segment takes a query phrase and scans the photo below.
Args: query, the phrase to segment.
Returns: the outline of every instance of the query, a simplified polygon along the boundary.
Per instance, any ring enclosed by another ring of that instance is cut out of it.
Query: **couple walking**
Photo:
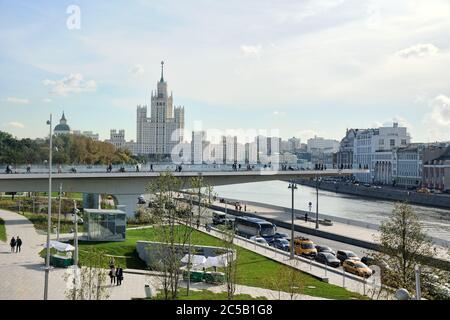
[[[16,252],[16,253],[21,251],[22,241],[19,237],[18,235],[16,238],[12,237],[10,242],[11,250],[12,253]]]
[[[114,263],[114,259],[111,259],[110,264],[110,271],[109,273],[111,284],[117,284],[117,286],[121,285],[122,284],[123,276],[123,269],[119,266],[116,268],[115,269]]]

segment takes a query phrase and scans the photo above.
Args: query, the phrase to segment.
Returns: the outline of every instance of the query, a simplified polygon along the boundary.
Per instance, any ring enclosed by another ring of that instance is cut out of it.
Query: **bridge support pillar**
[[[84,193],[83,194],[83,208],[96,209],[100,209],[101,207],[101,196],[100,194]]]
[[[127,217],[133,217],[135,213],[137,206],[138,196],[140,195],[136,194],[138,195],[114,195],[114,196],[117,200],[117,207],[118,209],[123,211],[126,213]]]

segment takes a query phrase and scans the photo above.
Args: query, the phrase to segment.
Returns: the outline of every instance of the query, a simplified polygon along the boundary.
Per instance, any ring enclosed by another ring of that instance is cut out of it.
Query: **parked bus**
[[[276,230],[276,226],[268,221],[258,218],[244,216],[240,217],[236,217],[234,223],[235,230],[236,234],[244,237],[249,238],[254,236],[258,236],[262,237],[269,242],[273,240]]]

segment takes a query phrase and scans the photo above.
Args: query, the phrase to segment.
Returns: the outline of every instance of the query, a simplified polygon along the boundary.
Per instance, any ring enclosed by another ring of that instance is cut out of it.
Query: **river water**
[[[378,224],[384,219],[388,218],[393,210],[394,202],[362,197],[319,190],[319,213]],[[214,191],[223,197],[264,203],[286,207],[291,207],[291,190],[287,188],[289,183],[281,181],[272,181],[268,182],[247,183],[234,185],[218,186],[214,187]],[[413,205],[413,209],[420,219],[426,232],[431,236],[450,241],[450,210]],[[316,192],[315,188],[299,185],[295,195],[295,208],[302,210],[309,210],[308,203],[312,202],[312,211],[315,212],[316,200]]]

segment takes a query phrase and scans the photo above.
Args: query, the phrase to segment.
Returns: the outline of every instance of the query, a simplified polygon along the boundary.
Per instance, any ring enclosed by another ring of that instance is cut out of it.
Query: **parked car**
[[[423,193],[427,194],[430,193],[430,190],[426,188],[419,188],[421,189],[417,189],[418,194],[419,193]]]
[[[145,200],[143,195],[140,195],[138,198],[138,204],[146,204],[146,200]]]
[[[337,268],[340,266],[340,260],[335,257],[336,256],[329,252],[319,252],[315,257],[315,261],[332,267]]]
[[[343,262],[343,269],[347,272],[363,277],[367,278],[371,276],[373,274],[373,270],[371,269],[366,265],[360,261],[356,261],[351,259],[348,259]]]
[[[336,256],[336,252],[329,247],[324,245],[315,245],[315,249],[316,248],[318,253],[324,252],[329,253],[330,253],[335,256]]]
[[[258,243],[263,245],[267,245],[267,246],[269,245],[267,241],[262,237],[257,236],[253,236],[249,238],[250,240]]]
[[[288,252],[290,251],[290,245],[289,241],[284,238],[277,238],[268,244],[271,246],[278,249]]]
[[[274,235],[274,239],[287,239],[289,237],[286,233],[282,233],[276,232]]]
[[[350,259],[353,260],[357,260],[359,261],[360,259],[356,254],[351,251],[347,250],[338,250],[336,254],[336,256],[341,262],[342,263],[346,260]]]
[[[361,258],[361,262],[368,266],[375,265],[379,267],[380,267],[381,270],[386,270],[390,269],[389,265],[386,262],[382,261],[376,261],[374,257],[370,256],[365,256]]]
[[[297,237],[295,238],[294,239],[294,246],[295,254],[296,254],[309,257],[313,257],[317,254],[317,250],[314,245],[314,244],[310,239],[302,237]]]

